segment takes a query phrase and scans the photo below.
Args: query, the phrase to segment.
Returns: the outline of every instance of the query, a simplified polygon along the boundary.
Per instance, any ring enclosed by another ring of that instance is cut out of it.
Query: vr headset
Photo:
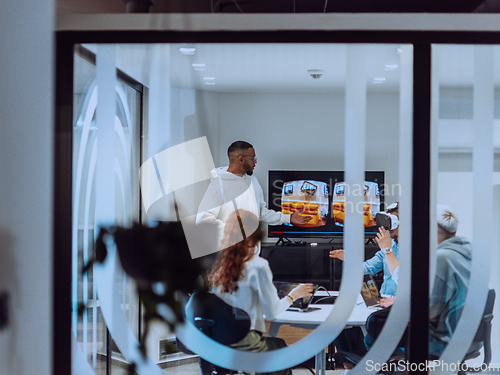
[[[399,227],[399,221],[398,216],[388,213],[384,212],[380,212],[376,214],[375,219],[378,228],[379,227],[383,227],[387,230],[393,230]]]

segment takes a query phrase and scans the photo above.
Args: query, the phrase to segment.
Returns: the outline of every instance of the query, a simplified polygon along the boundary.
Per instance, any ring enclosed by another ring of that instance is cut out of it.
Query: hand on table
[[[299,211],[296,211],[292,213],[290,219],[290,223],[293,225],[304,225],[308,223],[312,218],[311,216],[304,216],[298,215],[304,211],[302,210]]]
[[[336,258],[342,260],[343,262],[344,258],[344,251],[343,249],[339,249],[337,250],[332,250],[329,252],[329,256],[332,258]]]
[[[289,294],[292,297],[294,301],[300,298],[311,296],[313,295],[312,290],[312,283],[307,283],[305,284],[301,284],[293,289]]]
[[[379,302],[381,307],[385,308],[390,306],[394,303],[395,299],[394,297],[387,297],[385,298],[381,298]]]
[[[379,234],[378,232],[375,238],[377,242],[380,249],[390,248],[392,247],[392,243],[390,235],[384,227],[379,227]]]

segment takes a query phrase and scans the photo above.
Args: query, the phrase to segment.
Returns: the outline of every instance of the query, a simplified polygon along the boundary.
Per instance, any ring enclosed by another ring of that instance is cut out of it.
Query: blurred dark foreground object
[[[163,281],[170,290],[194,290],[197,286],[196,282],[198,277],[204,270],[200,260],[192,259],[182,226],[180,222],[161,222],[155,227],[149,227],[138,224],[134,224],[131,228],[115,227],[108,229],[102,229],[97,240],[97,252],[100,246],[105,247],[104,236],[109,234],[113,237],[122,266],[125,272],[139,284],[149,284]]]
[[[104,262],[108,253],[108,247],[114,243],[123,269],[135,282],[140,301],[143,305],[144,321],[140,350],[146,356],[146,345],[150,324],[154,320],[158,320],[167,324],[171,330],[184,321],[184,306],[189,294],[196,290],[206,290],[202,275],[207,270],[204,257],[192,259],[181,222],[160,222],[157,226],[153,227],[136,224],[129,228],[116,226],[101,228],[96,243],[94,257],[83,269],[83,273],[87,272],[94,264]]]
[[[154,5],[151,0],[123,0],[126,5],[126,9],[127,13],[149,13],[150,7]]]

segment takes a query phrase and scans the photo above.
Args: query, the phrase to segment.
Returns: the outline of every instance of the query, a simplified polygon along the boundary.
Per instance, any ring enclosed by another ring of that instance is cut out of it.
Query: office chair
[[[464,358],[461,364],[460,369],[457,375],[466,375],[468,371],[471,373],[482,372],[481,367],[484,369],[486,367],[490,364],[492,355],[491,350],[491,330],[492,326],[491,322],[493,318],[493,309],[496,296],[496,293],[494,289],[489,289],[488,295],[486,304],[482,319],[478,328],[478,330],[473,340],[468,354]],[[461,368],[465,361],[476,358],[480,355],[480,350],[483,346],[484,350],[484,357],[482,366],[475,368],[473,367],[468,367],[465,369]]]
[[[495,289],[489,289],[488,296],[482,318],[475,336],[471,344],[469,351],[461,362],[457,375],[465,375],[468,373],[476,373],[481,371],[490,364],[492,355],[491,350],[491,331],[493,315],[493,310],[496,294]],[[362,356],[354,353],[340,351],[334,354],[335,360],[341,362],[349,362],[355,365],[361,361]],[[401,359],[405,359],[404,354],[397,348],[396,352],[389,358],[387,367],[391,369],[397,369],[397,364]],[[480,349],[484,347],[484,356],[482,365],[476,368],[472,367],[468,367],[464,365],[465,361],[476,358],[481,354]],[[438,358],[433,356],[429,359],[433,360]],[[390,372],[390,374],[398,373],[398,371]]]
[[[215,341],[228,346],[241,340],[247,335],[250,330],[250,317],[245,311],[231,306],[227,304],[214,294],[207,292],[194,292],[191,296],[185,308],[186,314],[186,320],[194,324],[197,328]],[[200,368],[202,375],[228,375],[237,374],[237,371],[228,370],[215,365],[205,360],[200,357]],[[178,346],[184,353],[193,354],[181,342],[177,340]]]

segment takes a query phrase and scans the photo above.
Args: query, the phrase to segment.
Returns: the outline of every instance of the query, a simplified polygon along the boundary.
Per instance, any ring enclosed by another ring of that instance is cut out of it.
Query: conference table
[[[268,335],[270,337],[276,337],[281,326],[286,325],[293,327],[307,329],[313,329],[323,323],[334,308],[334,304],[310,304],[312,311],[304,312],[288,310],[278,315],[270,324]],[[363,301],[360,295],[347,322],[345,327],[359,326],[366,335],[365,327],[365,323],[368,316],[376,310],[372,308],[368,308]],[[315,355],[315,373],[318,375],[325,375],[326,371],[326,347]],[[333,291],[325,292],[331,295],[338,296],[338,292]],[[315,296],[321,295],[319,291]]]

